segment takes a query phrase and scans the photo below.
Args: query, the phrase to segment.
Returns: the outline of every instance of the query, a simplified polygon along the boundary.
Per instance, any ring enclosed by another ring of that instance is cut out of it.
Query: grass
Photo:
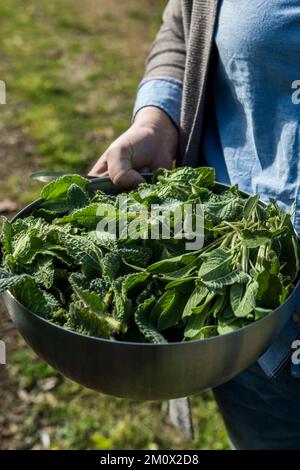
[[[160,22],[161,14],[165,0],[128,0],[122,3],[115,0],[29,0],[11,0],[0,4],[0,78],[7,84],[7,105],[1,107],[0,135],[0,199],[8,197],[17,201],[20,206],[32,200],[40,189],[38,185],[29,182],[28,177],[32,171],[48,170],[86,172],[97,156],[101,154],[111,141],[128,127],[137,84],[142,76],[145,56]],[[20,408],[18,426],[6,442],[8,448],[96,449],[227,449],[228,445],[224,428],[215,404],[210,393],[194,395],[192,401],[196,433],[194,441],[185,440],[179,432],[172,427],[168,419],[167,402],[137,402],[105,396],[83,388],[67,380],[35,356],[20,339],[16,351],[10,355],[7,368],[9,384],[17,390],[18,398],[24,405]],[[2,406],[2,414],[9,416],[9,410]]]
[[[105,13],[105,1],[101,2],[94,15],[95,2],[74,2],[55,0],[51,2],[14,0],[0,6],[1,27],[0,32],[1,56],[0,75],[7,85],[7,105],[5,111],[6,129],[18,127],[21,131],[21,139],[34,143],[33,155],[24,162],[21,148],[17,163],[24,167],[17,178],[8,178],[2,182],[0,195],[5,194],[13,186],[23,187],[25,191],[21,199],[17,189],[12,195],[23,202],[31,199],[38,191],[24,184],[24,177],[29,175],[31,168],[76,171],[84,172],[114,138],[126,129],[130,120],[133,99],[138,81],[141,75],[144,56],[134,57],[138,53],[130,50],[130,45],[136,42],[133,32],[139,34],[141,42],[148,44],[153,34],[152,30],[158,27],[159,13],[163,2],[145,1],[147,13],[145,27],[143,17],[137,15],[138,10],[129,9],[122,12],[121,27],[116,29],[119,22],[117,2],[111,2],[116,5]],[[135,5],[139,2],[130,2]]]
[[[15,448],[42,448],[41,435],[48,435],[50,449],[166,449],[222,449],[227,448],[225,431],[210,393],[199,394],[192,397],[192,403],[195,427],[195,439],[192,441],[184,439],[169,423],[167,402],[135,402],[130,400],[104,396],[82,387],[66,379],[42,361],[38,360],[31,351],[23,346],[13,353],[8,367],[10,380],[22,390],[27,406],[23,413],[22,425],[15,437]]]

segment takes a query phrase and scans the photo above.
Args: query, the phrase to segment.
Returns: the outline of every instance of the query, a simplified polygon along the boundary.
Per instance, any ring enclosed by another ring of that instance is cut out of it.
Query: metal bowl
[[[70,331],[51,323],[28,310],[8,291],[3,294],[3,300],[14,323],[25,340],[40,357],[67,377],[87,387],[106,394],[140,400],[156,400],[182,397],[220,385],[229,380],[255,362],[267,349],[284,327],[296,305],[300,292],[299,281],[296,287],[285,303],[261,320],[231,333],[202,340],[164,344],[149,344],[113,341],[84,335]],[[116,190],[107,178],[101,182],[94,183],[91,188],[98,188],[114,194]],[[30,214],[40,201],[35,201],[16,215],[15,219]],[[221,192],[228,187],[219,184],[215,187]]]

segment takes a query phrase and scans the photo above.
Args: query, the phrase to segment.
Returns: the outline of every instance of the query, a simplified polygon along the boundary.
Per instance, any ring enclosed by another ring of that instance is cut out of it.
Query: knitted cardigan
[[[158,76],[170,76],[183,81],[183,92],[179,138],[179,143],[177,163],[183,165],[195,166],[199,165],[201,142],[205,120],[205,107],[208,88],[207,80],[212,53],[212,46],[218,6],[218,0],[169,0],[163,15],[163,22],[154,42],[147,60],[145,78]]]

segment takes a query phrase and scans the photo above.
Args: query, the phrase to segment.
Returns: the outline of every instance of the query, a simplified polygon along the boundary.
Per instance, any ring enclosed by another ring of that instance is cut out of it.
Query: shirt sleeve
[[[179,127],[180,119],[180,114],[182,95],[182,83],[180,80],[170,77],[155,77],[151,78],[147,78],[142,81],[139,86],[133,112],[133,121],[136,114],[141,108],[148,106],[154,106],[164,111],[170,118],[177,127]]]

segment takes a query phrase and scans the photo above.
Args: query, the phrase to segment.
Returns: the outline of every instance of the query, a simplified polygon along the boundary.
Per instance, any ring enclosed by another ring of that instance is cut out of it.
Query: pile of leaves
[[[109,214],[117,217],[117,225],[121,224],[124,214],[120,201],[125,194],[108,195],[98,190],[93,191],[88,180],[77,175],[68,175],[46,185],[41,192],[41,199],[31,215],[14,221],[4,220],[1,242],[2,264],[0,271],[0,292],[10,290],[17,299],[31,311],[56,324],[80,333],[114,340],[158,343],[176,341],[201,339],[233,331],[262,318],[285,301],[295,286],[299,271],[299,246],[291,221],[291,215],[284,212],[272,198],[265,208],[259,202],[259,196],[243,197],[236,186],[220,193],[216,191],[214,170],[210,168],[191,168],[183,167],[170,171],[162,169],[156,172],[151,183],[142,184],[128,194],[127,207],[129,219],[138,221],[142,209],[147,234],[156,221],[150,211],[151,204],[159,205],[160,213],[156,216],[162,224],[169,211],[182,210],[187,203],[204,204],[204,247],[195,251],[186,251],[185,239],[171,238],[150,239],[142,233],[140,238],[113,237],[107,232],[95,232],[98,222]]]

